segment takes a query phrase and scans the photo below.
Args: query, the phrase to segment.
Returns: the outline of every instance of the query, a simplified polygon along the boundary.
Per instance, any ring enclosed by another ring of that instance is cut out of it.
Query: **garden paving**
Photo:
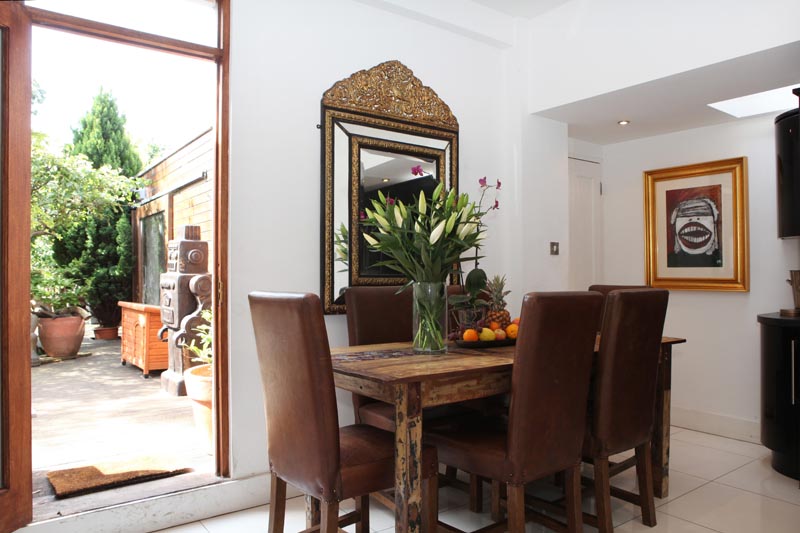
[[[37,519],[50,518],[36,511],[48,507],[47,515],[64,513],[53,508],[52,489],[44,476],[51,470],[142,457],[157,457],[174,463],[176,468],[191,467],[205,475],[213,472],[214,462],[205,437],[195,429],[190,399],[183,397],[175,397],[161,390],[159,375],[155,371],[150,379],[144,379],[141,369],[120,363],[120,340],[96,340],[92,338],[91,327],[87,327],[87,332],[78,358],[44,364],[32,368],[32,453],[34,484],[34,512]],[[142,485],[175,485],[182,482],[153,481]],[[90,495],[71,499],[97,500]],[[106,492],[120,494],[126,488]],[[81,502],[75,501],[67,505],[72,508]],[[190,474],[175,479],[194,476]]]

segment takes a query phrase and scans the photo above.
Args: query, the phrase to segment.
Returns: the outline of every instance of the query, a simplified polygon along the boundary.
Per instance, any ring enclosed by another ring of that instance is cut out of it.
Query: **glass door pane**
[[[29,0],[25,3],[32,7],[149,33],[182,40],[202,45],[216,47],[218,30],[217,0],[211,0],[62,0]]]

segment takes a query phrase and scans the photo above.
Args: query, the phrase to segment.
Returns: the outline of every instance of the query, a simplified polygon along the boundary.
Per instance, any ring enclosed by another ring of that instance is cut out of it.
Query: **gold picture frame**
[[[747,292],[749,288],[749,236],[747,169],[746,156],[731,159],[653,170],[644,171],[645,245],[646,278],[648,286],[681,290],[731,291]]]

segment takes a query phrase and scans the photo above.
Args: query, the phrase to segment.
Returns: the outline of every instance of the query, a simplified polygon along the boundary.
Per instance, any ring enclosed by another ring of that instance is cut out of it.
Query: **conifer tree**
[[[123,175],[131,177],[139,173],[142,169],[142,161],[136,149],[131,142],[125,129],[126,119],[119,111],[116,100],[111,93],[105,92],[102,88],[95,98],[91,109],[81,120],[79,128],[73,130],[73,145],[72,150],[74,154],[82,153],[86,155],[92,163],[94,167],[98,169],[104,165],[120,170]]]

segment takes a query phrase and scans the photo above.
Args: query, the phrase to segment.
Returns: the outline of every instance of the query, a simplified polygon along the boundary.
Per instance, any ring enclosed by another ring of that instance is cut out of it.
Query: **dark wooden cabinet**
[[[761,331],[761,440],[764,445],[772,450],[772,465],[775,470],[794,479],[800,479],[800,318],[782,316],[778,313],[758,315]]]

